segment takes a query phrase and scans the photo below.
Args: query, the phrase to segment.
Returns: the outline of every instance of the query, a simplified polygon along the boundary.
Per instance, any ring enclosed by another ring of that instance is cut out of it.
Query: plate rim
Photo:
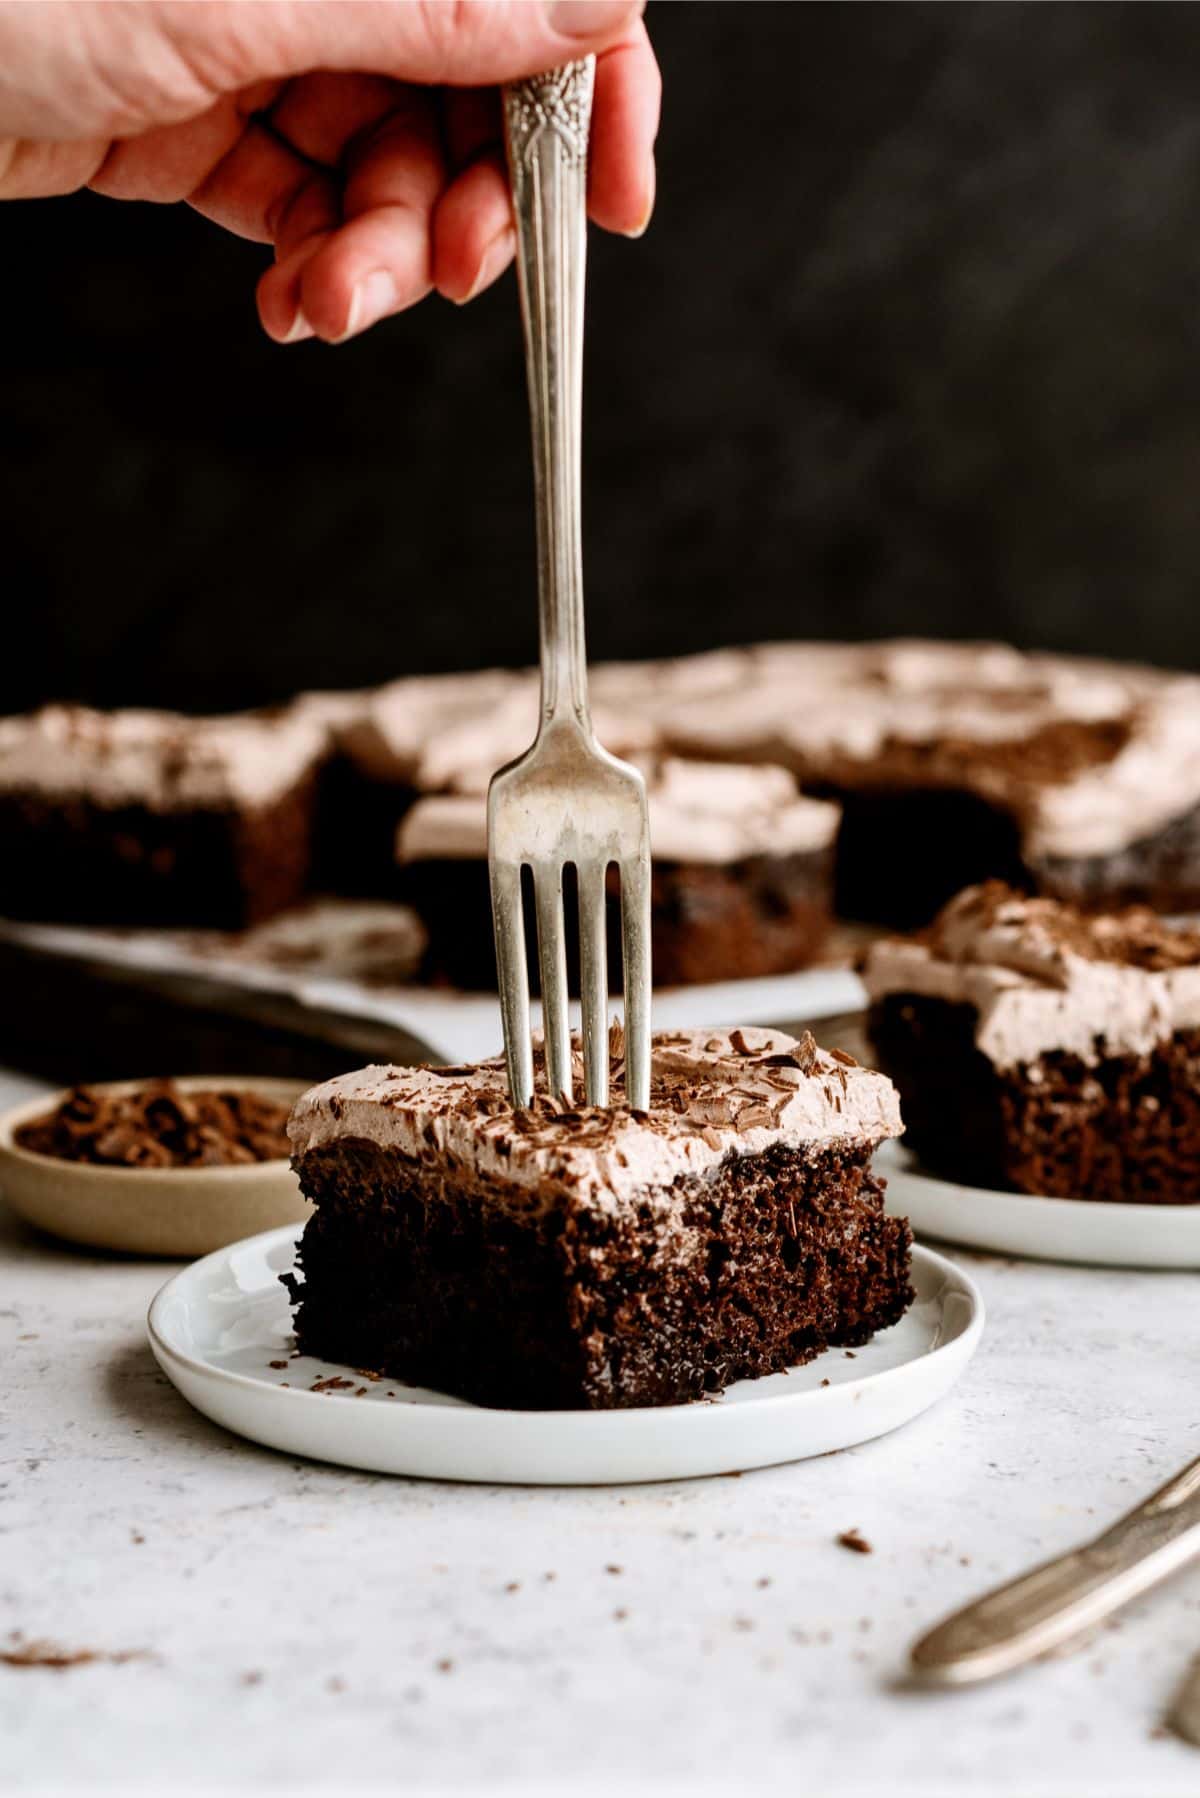
[[[974,1194],[1015,1207],[1047,1207],[1060,1214],[1071,1215],[1077,1212],[1093,1217],[1099,1215],[1125,1223],[1141,1222],[1158,1214],[1174,1220],[1194,1216],[1200,1221],[1200,1200],[1180,1203],[1142,1203],[1065,1197],[977,1185],[936,1173],[922,1164],[916,1153],[902,1139],[883,1145],[874,1158],[876,1167],[881,1167],[885,1177],[900,1176],[932,1186]]]
[[[939,1295],[951,1285],[969,1301],[972,1313],[963,1328],[950,1338],[892,1367],[861,1375],[857,1381],[741,1399],[736,1409],[741,1416],[808,1401],[838,1402],[847,1385],[873,1389],[904,1375],[917,1363],[933,1363],[942,1355],[959,1355],[965,1365],[974,1355],[986,1323],[986,1308],[981,1290],[973,1276],[952,1259],[922,1242],[913,1242],[911,1254],[943,1277]],[[159,1320],[173,1289],[212,1261],[229,1258],[237,1251],[274,1242],[286,1236],[295,1241],[302,1230],[286,1224],[212,1251],[173,1273],[154,1294],[146,1314],[146,1332],[156,1357],[165,1356],[195,1376],[256,1393],[270,1392],[288,1400],[314,1400],[353,1403],[352,1395],[336,1392],[318,1394],[224,1368],[176,1346],[165,1337]],[[599,1430],[614,1427],[646,1429],[668,1418],[714,1411],[717,1407],[694,1400],[672,1405],[590,1409],[582,1407],[530,1411],[506,1407],[481,1406],[465,1400],[447,1404],[415,1399],[406,1401],[399,1415],[415,1410],[436,1411],[448,1429],[477,1427],[479,1418],[529,1421],[530,1417],[587,1420],[583,1427]]]

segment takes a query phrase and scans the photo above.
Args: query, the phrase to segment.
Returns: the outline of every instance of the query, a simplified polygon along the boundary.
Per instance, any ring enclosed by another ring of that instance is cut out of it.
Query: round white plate
[[[929,1249],[913,1251],[914,1304],[900,1322],[851,1354],[834,1348],[801,1369],[735,1385],[718,1398],[682,1406],[605,1411],[527,1412],[485,1408],[390,1380],[368,1381],[345,1368],[293,1354],[290,1308],[278,1276],[292,1267],[298,1232],[287,1227],[232,1245],[187,1267],[164,1286],[149,1309],[151,1349],[167,1376],[196,1408],[221,1425],[269,1447],[372,1471],[456,1480],[544,1484],[622,1483],[727,1473],[818,1455],[878,1436],[912,1419],[948,1391],[971,1356],[982,1332],[984,1309],[977,1287],[961,1270]],[[330,1379],[352,1380],[349,1386],[312,1390]]]
[[[1153,1269],[1200,1269],[1200,1205],[1138,1205],[1044,1197],[965,1186],[923,1171],[911,1152],[891,1143],[877,1153],[874,1165],[887,1179],[887,1209],[894,1214],[908,1217],[916,1233],[964,1246],[1023,1257],[1105,1266]]]

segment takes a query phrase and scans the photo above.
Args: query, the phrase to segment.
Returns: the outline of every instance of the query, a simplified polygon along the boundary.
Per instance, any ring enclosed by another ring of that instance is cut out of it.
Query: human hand
[[[435,290],[461,304],[498,278],[513,256],[514,238],[497,84],[593,53],[598,54],[589,175],[589,215],[602,228],[640,236],[653,208],[660,79],[641,18],[640,0],[181,0],[0,0],[0,199],[62,194],[86,187],[113,198],[186,202],[235,234],[274,245],[275,262],[257,284],[263,328],[279,343],[314,337],[337,343]]]

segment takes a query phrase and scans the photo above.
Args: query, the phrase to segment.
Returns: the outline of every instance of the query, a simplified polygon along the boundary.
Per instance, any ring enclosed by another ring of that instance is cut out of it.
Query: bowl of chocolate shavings
[[[305,1083],[264,1077],[194,1076],[84,1085],[27,1102],[0,1117],[0,1193],[11,1208],[36,1227],[79,1244],[142,1255],[192,1257],[283,1224],[303,1222],[310,1210],[290,1165],[286,1120]]]

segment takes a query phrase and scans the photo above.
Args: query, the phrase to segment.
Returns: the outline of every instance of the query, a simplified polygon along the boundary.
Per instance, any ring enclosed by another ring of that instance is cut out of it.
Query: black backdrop
[[[771,635],[962,634],[1200,665],[1200,281],[1200,8],[1168,5],[673,5],[650,8],[666,82],[657,218],[641,244],[591,237],[585,489],[590,641],[594,654],[642,655]],[[85,196],[0,208],[0,524],[9,629],[0,682],[5,710],[55,696],[213,708],[280,698],[300,686],[368,683],[402,671],[526,660],[533,652],[533,554],[523,377],[513,277],[463,313],[434,300],[345,347],[272,347],[257,329],[251,294],[265,251],[227,237],[185,209],[130,206]]]

